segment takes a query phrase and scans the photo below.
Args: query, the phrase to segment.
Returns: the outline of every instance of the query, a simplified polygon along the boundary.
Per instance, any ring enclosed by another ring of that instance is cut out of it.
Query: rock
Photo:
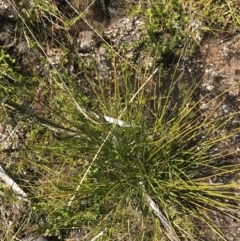
[[[206,88],[206,90],[210,92],[211,91],[215,88],[214,87],[213,85],[207,85]]]
[[[92,31],[81,31],[79,34],[77,41],[77,42],[80,52],[88,52],[92,50],[94,46],[98,43],[99,39],[96,34]]]
[[[131,17],[124,17],[116,21],[115,21],[104,30],[104,34],[106,38],[110,40],[114,47],[120,50],[123,49],[125,50],[127,45],[128,47],[128,51],[134,51],[135,48],[138,48],[132,44],[141,41],[144,37],[145,32],[146,34],[146,29],[145,29],[143,20],[138,19],[140,18],[135,17],[129,18]]]

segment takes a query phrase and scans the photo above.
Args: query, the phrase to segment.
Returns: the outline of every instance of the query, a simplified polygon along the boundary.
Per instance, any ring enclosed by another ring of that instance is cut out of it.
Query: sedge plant
[[[231,154],[220,150],[216,151],[217,147],[237,134],[240,130],[230,124],[238,116],[238,111],[213,118],[223,102],[225,92],[220,94],[213,100],[207,95],[200,96],[196,94],[200,87],[197,79],[187,83],[182,75],[177,80],[174,74],[166,79],[162,69],[156,61],[151,68],[127,63],[111,46],[107,45],[116,64],[113,68],[112,74],[103,79],[93,59],[91,68],[96,72],[96,78],[92,78],[90,68],[83,62],[77,59],[75,63],[82,67],[90,96],[86,95],[79,83],[62,67],[58,68],[49,61],[51,66],[50,80],[44,80],[35,72],[32,82],[17,74],[10,72],[13,83],[2,83],[1,88],[5,98],[3,104],[5,115],[15,116],[15,121],[24,123],[28,130],[22,147],[17,150],[18,174],[21,178],[21,185],[29,195],[31,220],[28,219],[28,224],[36,225],[36,220],[43,219],[37,225],[37,232],[47,234],[66,234],[79,229],[83,240],[165,240],[203,240],[205,235],[211,240],[226,240],[225,234],[216,220],[219,216],[224,219],[239,220],[239,199],[238,194],[239,186],[236,177],[240,167]],[[44,60],[50,60],[31,29],[27,29],[32,40],[43,53]],[[199,108],[206,99],[211,107],[209,111],[205,112]],[[21,86],[21,96],[16,91],[16,87]],[[164,50],[161,45],[158,53]],[[148,86],[150,82],[155,84]]]

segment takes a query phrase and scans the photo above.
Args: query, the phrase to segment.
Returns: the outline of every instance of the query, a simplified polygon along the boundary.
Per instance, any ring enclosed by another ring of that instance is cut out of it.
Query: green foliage
[[[199,45],[203,36],[207,31],[211,31],[219,29],[223,29],[233,31],[239,30],[239,13],[237,10],[237,4],[230,1],[212,1],[214,0],[206,1],[196,1],[192,2],[180,0],[160,1],[153,0],[148,4],[142,6],[142,12],[146,19],[146,25],[150,38],[153,43],[159,43],[160,50],[160,54],[173,54],[179,57],[179,48],[181,48],[188,42],[194,40],[195,44]],[[192,53],[191,49],[190,53]]]
[[[170,50],[172,46],[183,44],[186,36],[185,37],[184,27],[189,21],[189,12],[183,12],[182,5],[179,1],[169,1],[166,5],[163,1],[162,3],[156,2],[151,2],[145,13],[147,21],[147,25],[149,34],[153,41],[159,40],[159,36],[162,42],[161,46],[164,53]]]
[[[0,69],[1,73],[3,73],[7,75],[8,74],[13,72],[12,68],[13,68],[15,61],[16,60],[12,59],[10,55],[6,53],[6,51],[2,49],[0,51]],[[0,78],[2,78],[2,75],[0,75]]]

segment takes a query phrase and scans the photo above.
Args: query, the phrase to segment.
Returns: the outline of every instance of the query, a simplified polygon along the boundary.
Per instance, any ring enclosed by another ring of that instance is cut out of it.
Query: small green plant
[[[13,60],[10,55],[6,53],[6,51],[2,49],[0,51],[0,69],[1,73],[3,73],[7,75],[8,73],[12,73],[13,71],[13,67],[15,62],[14,58]],[[0,75],[0,79],[1,78],[4,76]]]

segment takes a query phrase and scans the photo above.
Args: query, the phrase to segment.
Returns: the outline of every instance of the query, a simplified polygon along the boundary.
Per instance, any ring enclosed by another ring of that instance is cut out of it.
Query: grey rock
[[[134,43],[133,45],[134,41],[135,43],[143,39],[145,32],[146,34],[146,29],[145,29],[143,20],[142,20],[137,17],[131,17],[133,18],[128,17],[124,17],[116,21],[110,25],[108,28],[104,30],[104,34],[106,38],[111,40],[111,44],[112,42],[114,47],[116,47],[121,53],[121,50],[126,51],[126,46],[128,46],[128,51],[133,51],[134,49]]]
[[[77,44],[78,42],[80,52],[88,52],[92,50],[95,45],[96,45],[99,40],[99,39],[96,34],[92,31],[81,31],[79,34],[77,41]]]

